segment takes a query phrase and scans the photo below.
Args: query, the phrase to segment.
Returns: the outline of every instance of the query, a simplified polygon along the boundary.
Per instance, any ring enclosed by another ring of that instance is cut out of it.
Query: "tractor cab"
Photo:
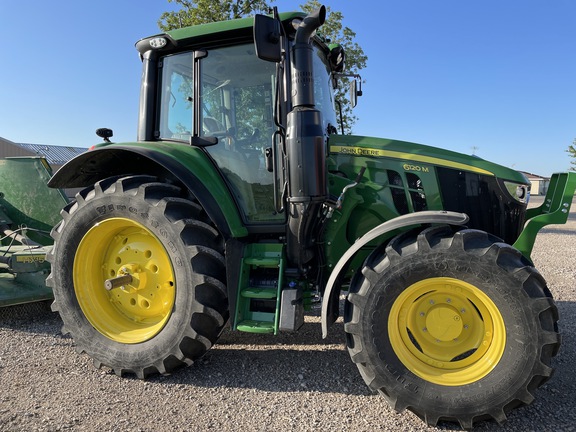
[[[154,82],[147,81],[146,85],[156,89],[158,103],[154,109],[153,136],[155,140],[180,142],[202,148],[221,172],[246,224],[282,224],[286,218],[280,204],[285,182],[282,167],[274,170],[274,165],[281,164],[285,135],[276,131],[286,128],[286,115],[291,109],[290,100],[285,97],[285,74],[274,63],[262,60],[256,55],[253,39],[246,41],[234,41],[230,44],[179,52],[167,52],[157,59],[160,68]],[[326,135],[337,129],[332,86],[333,80],[328,47],[315,40],[313,51],[314,94],[317,108],[322,112],[322,127]],[[140,121],[149,123],[149,116],[144,116]]]
[[[259,61],[252,53],[250,43],[205,50],[186,52],[167,56],[161,59],[163,65],[158,87],[159,104],[156,115],[158,139],[165,141],[178,141],[203,147],[220,170],[247,222],[272,222],[284,217],[273,211],[273,175],[265,168],[264,149],[269,145],[274,126],[273,117],[273,92],[275,69],[273,65]]]

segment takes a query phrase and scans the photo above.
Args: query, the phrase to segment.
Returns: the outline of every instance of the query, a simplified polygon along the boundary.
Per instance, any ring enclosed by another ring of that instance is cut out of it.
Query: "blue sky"
[[[357,33],[356,39],[368,57],[368,67],[361,72],[365,80],[364,93],[355,112],[359,119],[353,131],[357,134],[386,137],[432,145],[481,157],[503,165],[545,176],[568,168],[570,160],[565,150],[576,136],[576,58],[575,54],[576,0],[396,0],[366,1],[332,0],[324,3],[343,14],[346,25]],[[0,0],[0,40],[2,44],[0,75],[0,136],[16,142],[87,147],[100,141],[93,132],[99,127],[113,128],[115,141],[135,140],[141,63],[133,46],[136,40],[159,32],[156,22],[162,13],[176,7],[165,0],[100,0],[96,2],[30,0],[25,2]],[[278,0],[274,3],[281,11],[296,10],[303,1]]]

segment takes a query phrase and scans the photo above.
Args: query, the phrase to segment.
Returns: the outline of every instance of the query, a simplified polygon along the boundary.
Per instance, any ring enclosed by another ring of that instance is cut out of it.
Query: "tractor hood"
[[[435,147],[403,141],[372,137],[348,135],[332,135],[329,139],[329,154],[334,155],[347,155],[359,157],[387,158],[405,161],[405,171],[417,171],[434,167],[443,167],[472,172],[484,175],[497,177],[501,179],[529,185],[528,179],[521,173],[512,169],[490,162],[473,155],[468,155]]]

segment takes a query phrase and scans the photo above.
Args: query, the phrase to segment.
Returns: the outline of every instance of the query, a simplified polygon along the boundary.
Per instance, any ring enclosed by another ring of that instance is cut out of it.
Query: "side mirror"
[[[280,62],[282,58],[282,53],[280,39],[281,34],[280,21],[270,16],[259,14],[255,16],[253,29],[256,54],[262,60],[274,62]]]
[[[96,130],[96,135],[103,139],[105,142],[109,143],[111,142],[109,138],[111,138],[113,136],[113,132],[111,129],[105,128],[100,128]]]
[[[352,108],[356,106],[357,105],[358,97],[362,96],[361,83],[360,81],[360,88],[358,88],[358,82],[354,77],[350,83],[349,99],[351,104]]]

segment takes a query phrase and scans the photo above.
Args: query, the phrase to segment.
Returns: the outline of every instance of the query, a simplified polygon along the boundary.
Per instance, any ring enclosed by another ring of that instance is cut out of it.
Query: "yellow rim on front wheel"
[[[484,292],[469,283],[453,278],[438,277],[423,280],[412,285],[403,291],[393,304],[388,321],[389,336],[394,351],[402,363],[413,373],[426,381],[441,385],[452,386],[459,386],[476,382],[485,376],[498,364],[504,352],[506,343],[506,334],[504,321],[498,308]]]
[[[159,333],[170,317],[175,299],[175,282],[173,269],[166,250],[156,236],[141,224],[126,218],[111,218],[98,223],[89,230],[80,242],[75,256],[73,268],[73,279],[76,296],[83,313],[95,329],[108,338],[119,343],[133,344],[147,341]]]

